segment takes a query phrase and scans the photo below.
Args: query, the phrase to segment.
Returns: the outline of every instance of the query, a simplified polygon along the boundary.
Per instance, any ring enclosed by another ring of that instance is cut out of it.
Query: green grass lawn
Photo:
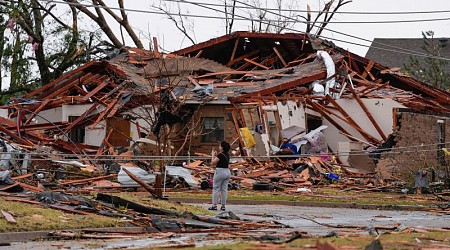
[[[22,202],[7,201],[0,198],[0,210],[10,213],[18,223],[9,223],[0,213],[0,232],[14,232],[27,231],[50,230],[75,229],[83,228],[110,227],[124,226],[124,222],[118,219],[97,215],[83,215],[67,213],[57,210],[43,207],[36,205],[21,203]]]
[[[9,223],[0,212],[0,232],[14,232],[27,231],[50,230],[75,229],[105,227],[118,227],[125,226],[125,222],[120,219],[103,216],[94,214],[90,215],[84,215],[68,213],[50,208],[46,208],[42,206],[12,201],[4,200],[0,198],[0,210],[10,213],[18,223]],[[165,209],[182,213],[186,211],[197,214],[215,215],[209,211],[199,207],[190,205],[171,202],[163,200],[158,200],[151,198],[149,194],[141,193],[124,193],[120,194],[113,194],[128,200],[152,207]],[[121,208],[125,212],[126,208]]]
[[[316,188],[310,193],[288,193],[281,191],[268,191],[238,190],[233,190],[229,191],[229,200],[252,200],[261,201],[265,200],[270,201],[282,201],[315,202],[348,203],[362,205],[370,204],[371,205],[398,206],[420,206],[431,207],[446,202],[439,201],[431,194],[406,194],[379,192],[363,192],[347,191],[343,192],[337,189],[329,188]],[[171,192],[167,195],[172,198],[198,198],[211,199],[211,191],[192,191],[190,192],[185,191],[181,192]]]

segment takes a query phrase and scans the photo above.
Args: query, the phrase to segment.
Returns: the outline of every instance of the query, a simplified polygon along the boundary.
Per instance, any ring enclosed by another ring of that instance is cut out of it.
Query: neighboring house
[[[128,146],[142,135],[155,139],[162,129],[172,128],[168,142],[176,149],[180,148],[179,154],[209,153],[219,140],[228,140],[245,155],[272,155],[281,138],[286,137],[295,140],[302,153],[339,153],[341,162],[374,172],[375,164],[367,155],[375,150],[378,161],[384,164],[382,171],[391,174],[390,170],[421,168],[425,159],[430,164],[444,165],[442,152],[437,146],[445,146],[445,138],[450,138],[450,94],[401,74],[390,71],[389,67],[339,48],[326,41],[297,33],[278,34],[245,32],[235,32],[162,56],[156,51],[146,51],[129,48],[110,60],[90,62],[66,74],[52,82],[3,107],[9,110],[8,116],[17,122],[1,119],[0,130],[23,145],[50,145],[66,152],[102,153],[101,146]],[[419,146],[421,154],[409,150],[400,154],[380,153]]]
[[[398,67],[403,71],[405,70],[405,65],[409,65],[411,62],[411,56],[417,58],[420,63],[424,63],[424,57],[416,54],[421,54],[428,55],[422,48],[424,42],[424,38],[375,38],[365,56],[366,58],[391,68]],[[442,46],[440,50],[441,57],[446,58],[450,58],[450,38],[433,38]],[[450,74],[450,62],[446,67],[446,72]]]

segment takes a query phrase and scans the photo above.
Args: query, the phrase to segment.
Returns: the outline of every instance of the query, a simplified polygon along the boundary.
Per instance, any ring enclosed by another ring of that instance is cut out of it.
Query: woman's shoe
[[[226,211],[225,206],[221,206],[220,210],[225,211],[225,209]]]
[[[212,206],[207,209],[209,210],[217,210],[217,206]]]

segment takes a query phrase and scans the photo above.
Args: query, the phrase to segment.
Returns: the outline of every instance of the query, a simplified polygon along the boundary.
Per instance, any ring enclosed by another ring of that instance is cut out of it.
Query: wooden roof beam
[[[306,76],[290,81],[260,90],[239,96],[229,98],[229,101],[234,103],[241,102],[247,102],[248,98],[253,97],[257,95],[262,95],[260,96],[268,95],[273,93],[290,89],[297,86],[301,86],[314,81],[326,78],[327,75],[326,70],[320,69],[318,69],[310,75]]]
[[[108,85],[107,79],[103,79],[99,81],[101,82],[96,81],[94,82],[99,83],[96,88],[91,91],[84,96],[83,96],[82,100],[86,101],[87,100],[92,97],[105,87]]]
[[[365,80],[367,78],[367,74],[371,79],[372,81],[376,79],[375,78],[370,71],[374,65],[374,62],[373,61],[369,61],[369,62],[365,68],[364,67],[364,71],[362,75],[362,76]]]
[[[266,66],[251,60],[246,58],[244,58],[245,61],[255,65],[256,66],[257,66],[266,70],[269,70],[270,68]]]
[[[309,60],[316,56],[312,53],[308,55],[304,58],[300,59],[301,57],[302,56],[297,57],[299,58],[292,61],[288,62],[288,63],[286,67],[291,67],[301,65],[308,60]],[[302,55],[304,55],[303,53]]]
[[[96,61],[91,61],[79,67],[74,70],[69,72],[49,83],[45,85],[40,88],[38,88],[27,94],[24,98],[30,98],[38,94],[40,94],[44,92],[53,87],[64,80],[69,78],[76,74],[77,74],[90,67],[91,66],[95,65],[99,65],[100,63]]]
[[[236,69],[236,71],[243,71],[252,65],[254,65],[248,62],[245,62],[245,63],[241,65],[241,66]],[[224,78],[222,79],[225,80],[229,80],[233,75],[234,74],[230,74],[228,75]],[[259,58],[259,56],[257,56],[250,59],[253,60],[253,61]]]
[[[369,134],[362,129],[350,116],[331,96],[327,95],[324,97],[343,115],[345,119],[344,121],[346,122],[353,127],[368,141],[375,142],[379,143],[379,140]]]
[[[90,108],[75,120],[72,122],[65,128],[64,133],[67,133],[78,124],[82,121],[86,119],[87,116],[95,110],[96,110],[97,106],[101,104],[97,103],[94,103]]]
[[[281,54],[276,47],[273,47],[273,49],[276,54],[284,66],[286,67],[287,65],[286,61],[284,59]]]
[[[232,66],[232,65],[245,59],[253,56],[259,53],[260,52],[259,50],[255,50],[255,51],[250,52],[239,57],[229,61],[226,65],[228,67]]]
[[[262,61],[261,62],[260,64],[270,68],[276,68],[272,66],[274,65],[273,64],[279,60],[277,56],[273,52],[273,54],[266,58]],[[251,70],[257,70],[258,66],[256,66]],[[251,59],[254,61],[256,60]]]
[[[112,100],[99,115],[95,121],[91,126],[90,128],[93,129],[108,113],[117,103],[119,101],[119,97],[118,96],[112,99]]]
[[[37,97],[40,99],[45,99],[43,98],[51,99],[67,91],[74,86],[92,78],[97,76],[91,73],[87,73],[87,74],[83,76],[80,78],[74,79],[70,82],[66,84],[62,87],[60,86],[56,86],[48,91],[48,92],[42,94]],[[47,93],[50,92],[52,93]]]
[[[34,144],[31,142],[27,140],[20,137],[14,133],[0,125],[0,131],[11,137],[14,140],[21,144],[29,146],[33,146]]]
[[[50,101],[50,99],[47,99],[43,101],[35,111],[31,113],[31,114],[28,118],[24,123],[25,125],[30,123],[31,121],[37,114],[38,113],[45,108],[45,107]]]
[[[238,36],[235,41],[235,42],[231,56],[229,62],[233,61],[234,58],[236,53],[237,49],[240,39]]]
[[[310,105],[313,109],[313,110],[318,112],[319,113],[332,124],[338,129],[343,132],[347,134],[349,134],[347,131],[336,122],[324,111],[325,109],[315,102],[308,98],[306,98],[306,103]],[[355,139],[351,137],[348,137],[350,140],[355,141]]]
[[[357,101],[365,113],[366,115],[372,123],[375,128],[383,139],[384,140],[386,141],[387,137],[386,136],[380,127],[367,108],[358,95],[351,84],[348,86],[354,97]]]

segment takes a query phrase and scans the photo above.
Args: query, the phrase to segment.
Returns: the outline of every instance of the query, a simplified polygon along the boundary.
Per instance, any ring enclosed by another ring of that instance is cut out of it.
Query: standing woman
[[[212,158],[211,165],[216,168],[215,171],[213,181],[213,188],[212,205],[208,210],[217,210],[217,206],[219,199],[219,193],[221,193],[221,210],[225,210],[225,207],[227,199],[228,183],[230,179],[231,175],[229,168],[229,163],[230,157],[229,155],[230,145],[227,141],[222,141],[219,146],[219,152],[212,150]]]

